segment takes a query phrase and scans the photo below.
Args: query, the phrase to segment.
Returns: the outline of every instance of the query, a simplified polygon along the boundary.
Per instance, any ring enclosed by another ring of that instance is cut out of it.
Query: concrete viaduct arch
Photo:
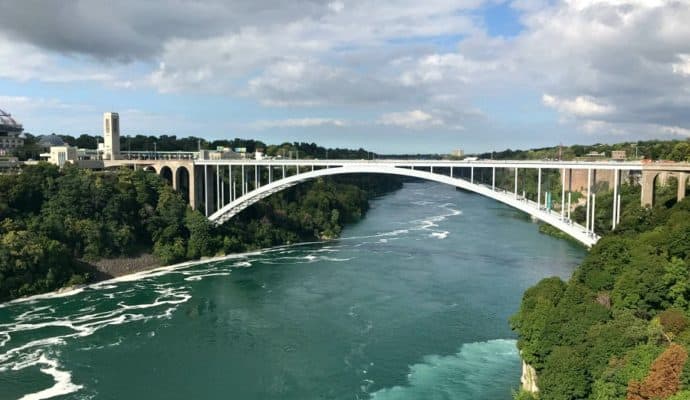
[[[681,171],[671,171],[650,169],[648,170],[643,170],[640,184],[642,189],[641,198],[641,204],[646,207],[654,205],[655,190],[657,183],[663,186],[667,184],[669,178],[673,177],[677,179],[678,184],[677,191],[677,201],[681,201],[685,198],[688,178],[690,174],[689,172]]]

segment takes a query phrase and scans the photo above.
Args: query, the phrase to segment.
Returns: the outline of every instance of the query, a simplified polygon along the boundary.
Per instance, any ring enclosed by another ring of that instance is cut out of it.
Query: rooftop
[[[9,132],[22,132],[23,128],[21,124],[14,119],[10,114],[1,109],[0,110],[0,131]]]

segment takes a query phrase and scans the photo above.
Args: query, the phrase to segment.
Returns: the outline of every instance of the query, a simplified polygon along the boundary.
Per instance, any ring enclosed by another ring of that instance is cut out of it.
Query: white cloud
[[[524,30],[515,36],[492,37],[486,32],[479,8],[496,0],[397,0],[393,1],[353,0],[295,1],[285,5],[252,0],[223,1],[204,0],[187,7],[161,7],[160,15],[151,11],[161,4],[121,1],[121,23],[98,30],[95,21],[102,21],[102,10],[90,4],[79,10],[83,18],[66,20],[50,6],[35,18],[56,19],[55,24],[35,24],[44,30],[8,21],[12,13],[0,14],[0,59],[13,61],[0,64],[0,78],[24,81],[35,79],[63,82],[85,80],[102,82],[110,88],[142,87],[142,82],[161,92],[209,92],[230,97],[243,96],[267,106],[331,108],[353,115],[377,115],[389,110],[409,110],[384,114],[371,124],[407,128],[432,127],[439,130],[457,130],[480,122],[502,124],[501,107],[522,108],[521,100],[556,110],[565,122],[593,135],[656,132],[669,135],[683,135],[690,126],[690,2],[682,0],[514,0],[509,3],[518,13]],[[280,122],[259,120],[267,126],[339,126],[322,118],[288,118]],[[129,71],[122,59],[141,61]],[[62,28],[68,23],[75,23],[74,35]],[[106,58],[108,63],[93,63]]]
[[[573,99],[564,99],[545,94],[542,97],[543,103],[547,106],[555,109],[562,113],[582,117],[593,117],[605,115],[612,113],[615,109],[614,106],[602,104],[592,97],[588,96],[578,96]]]
[[[672,64],[672,68],[673,72],[677,74],[686,76],[690,76],[690,54],[681,54],[677,56],[679,57],[680,62]]]
[[[428,113],[418,109],[401,112],[394,112],[383,114],[379,119],[380,124],[405,128],[410,129],[419,129],[443,125],[444,121],[435,117]]]
[[[675,135],[681,136],[690,137],[690,129],[674,126],[661,126],[657,128],[665,133]]]
[[[262,120],[251,124],[252,127],[260,129],[281,128],[304,128],[328,126],[337,127],[343,127],[349,125],[348,121],[339,119],[319,118],[295,118],[293,119],[271,120]]]
[[[344,3],[340,1],[334,1],[328,4],[329,9],[336,13],[342,12],[345,7]]]

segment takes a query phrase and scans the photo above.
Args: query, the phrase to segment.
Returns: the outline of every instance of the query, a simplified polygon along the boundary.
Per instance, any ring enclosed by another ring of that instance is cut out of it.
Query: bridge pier
[[[688,175],[686,172],[679,172],[678,175],[678,181],[677,200],[678,202],[682,201],[685,197],[686,191],[686,187]]]
[[[649,207],[653,206],[654,194],[655,179],[659,173],[656,171],[644,171],[643,169],[640,183],[641,187],[641,205],[644,207]]]
[[[213,168],[208,168],[208,165],[204,165],[204,211],[206,216],[210,215],[216,210],[215,206],[216,202],[213,200],[217,197],[217,175]],[[216,183],[214,186],[214,181],[216,181]]]
[[[565,188],[566,184],[565,179],[565,168],[562,168],[561,173],[562,183],[561,204],[561,218],[565,220]]]
[[[616,229],[618,212],[617,213],[618,204],[617,204],[619,185],[619,171],[614,169],[614,173],[613,196],[612,219],[612,230]]]
[[[538,168],[538,175],[537,194],[537,206],[539,210],[541,207],[541,193],[542,173],[542,169],[540,168]]]
[[[514,196],[516,200],[518,197],[518,170],[520,170],[516,167],[515,169],[514,167]]]
[[[592,191],[591,192],[592,184],[592,170],[588,168],[587,172],[586,203],[586,229],[589,230],[590,224],[591,201]]]

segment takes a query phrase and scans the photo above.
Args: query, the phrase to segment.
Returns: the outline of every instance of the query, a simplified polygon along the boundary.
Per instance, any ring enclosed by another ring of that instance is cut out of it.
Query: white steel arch
[[[397,175],[417,178],[446,184],[476,193],[503,203],[526,213],[568,234],[586,246],[590,247],[598,241],[599,237],[582,226],[573,222],[557,213],[542,208],[537,203],[519,196],[515,193],[492,187],[473,183],[463,179],[421,170],[382,164],[370,163],[352,163],[336,167],[319,169],[297,174],[272,182],[235,199],[209,216],[209,220],[216,224],[222,224],[246,208],[260,200],[282,190],[308,180],[326,176],[346,174],[372,173]]]

